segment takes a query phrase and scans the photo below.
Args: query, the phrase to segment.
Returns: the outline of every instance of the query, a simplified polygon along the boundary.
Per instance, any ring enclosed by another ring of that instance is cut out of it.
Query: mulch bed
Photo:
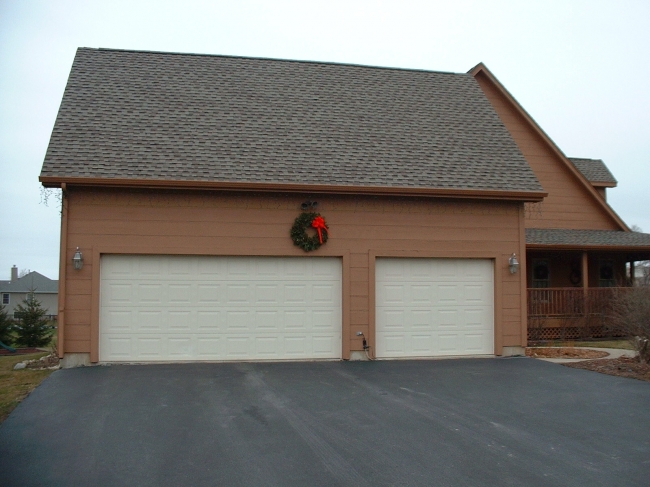
[[[36,348],[16,348],[16,352],[14,353],[11,352],[3,348],[0,348],[0,356],[10,355],[12,356],[30,354],[43,352],[43,350],[40,350]]]
[[[580,362],[561,364],[569,367],[593,371],[605,374],[636,379],[650,382],[650,364],[640,362],[637,358],[622,357],[617,359],[591,360]]]
[[[558,358],[581,359],[595,359],[607,357],[609,355],[607,352],[601,351],[574,348],[536,347],[532,348],[528,347],[526,350],[526,356],[537,358]]]

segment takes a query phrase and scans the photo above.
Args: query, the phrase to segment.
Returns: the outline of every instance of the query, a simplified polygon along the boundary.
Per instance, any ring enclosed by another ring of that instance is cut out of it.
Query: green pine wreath
[[[317,234],[311,237],[307,234],[306,229],[311,227],[312,222],[321,214],[318,213],[301,213],[295,220],[290,232],[291,237],[295,245],[307,252],[318,249],[322,245]],[[327,242],[328,238],[327,232],[322,232],[322,236],[323,244]]]

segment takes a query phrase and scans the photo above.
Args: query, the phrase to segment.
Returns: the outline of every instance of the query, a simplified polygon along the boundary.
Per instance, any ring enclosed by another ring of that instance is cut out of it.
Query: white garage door
[[[101,259],[100,310],[100,361],[154,361],[320,359],[340,358],[342,345],[341,276],[341,261],[335,258],[293,258],[105,255]]]
[[[377,358],[424,357],[494,354],[494,310],[493,265],[491,260],[457,259],[437,259],[385,258],[376,260],[376,354]]]

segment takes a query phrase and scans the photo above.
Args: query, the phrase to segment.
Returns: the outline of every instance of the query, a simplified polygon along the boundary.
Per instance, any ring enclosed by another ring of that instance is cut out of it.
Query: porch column
[[[631,260],[633,261],[630,261],[630,286],[635,286],[635,261]]]

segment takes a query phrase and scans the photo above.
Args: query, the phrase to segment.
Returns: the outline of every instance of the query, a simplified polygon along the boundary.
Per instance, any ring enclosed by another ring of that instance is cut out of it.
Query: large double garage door
[[[100,282],[99,348],[100,362],[285,360],[338,359],[342,357],[342,264],[339,258],[167,256],[105,255],[101,257]],[[402,358],[494,354],[494,293],[493,264],[491,260],[463,259],[377,258],[376,263],[375,353],[378,358]]]
[[[341,359],[342,344],[341,281],[341,260],[337,258],[297,258],[105,255],[101,257],[99,361],[195,361]]]

